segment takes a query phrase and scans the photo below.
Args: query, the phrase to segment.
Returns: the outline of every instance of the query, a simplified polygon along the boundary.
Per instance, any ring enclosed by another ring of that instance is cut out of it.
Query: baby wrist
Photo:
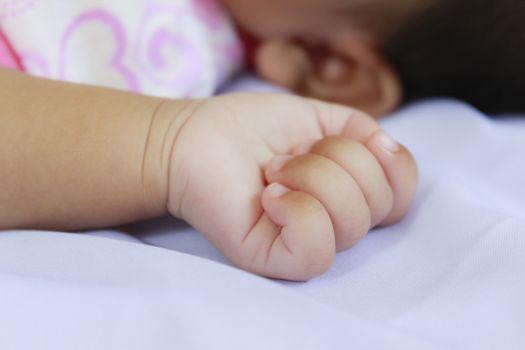
[[[146,200],[154,216],[166,215],[168,212],[168,207],[172,207],[174,202],[178,200],[170,195],[170,189],[172,162],[173,154],[177,137],[189,115],[188,110],[193,110],[192,106],[196,102],[193,100],[181,100],[161,99],[151,115],[144,150],[142,169],[142,183]]]

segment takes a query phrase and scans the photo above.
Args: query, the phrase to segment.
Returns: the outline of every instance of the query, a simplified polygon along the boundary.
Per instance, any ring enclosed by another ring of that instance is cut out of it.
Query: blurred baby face
[[[344,0],[221,0],[222,3],[244,30],[261,39],[281,37],[292,37],[314,39],[322,39],[341,26],[348,26],[348,1]]]
[[[402,87],[399,77],[378,49],[381,43],[396,26],[404,22],[421,3],[437,0],[348,0],[219,0],[244,32],[249,33],[260,41],[254,56],[254,65],[259,74],[268,81],[306,96],[353,106],[374,115],[383,115],[391,111],[400,103],[402,95]]]
[[[402,23],[426,6],[439,0],[400,0],[396,1],[386,0],[219,0],[243,29],[260,39],[289,37],[323,40],[349,30],[356,32],[369,42],[376,42],[387,36],[398,25]]]

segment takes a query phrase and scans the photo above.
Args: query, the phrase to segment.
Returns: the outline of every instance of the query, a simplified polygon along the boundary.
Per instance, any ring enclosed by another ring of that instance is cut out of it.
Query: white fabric
[[[0,0],[0,29],[6,36],[17,53],[26,72],[50,78],[104,86],[166,97],[206,97],[212,95],[221,84],[240,66],[242,49],[232,24],[224,12],[214,0],[34,0]]]
[[[509,349],[525,349],[525,173],[525,118],[492,120],[464,104],[449,100],[435,100],[413,105],[383,121],[384,127],[414,152],[421,169],[421,186],[414,205],[406,219],[398,225],[372,232],[356,248],[338,255],[334,265],[328,273],[307,283],[291,283],[266,280],[226,266],[226,260],[197,233],[183,224],[168,218],[134,225],[118,230],[71,235],[60,233],[0,232],[0,349],[246,349]],[[256,84],[243,82],[240,89],[259,89]]]

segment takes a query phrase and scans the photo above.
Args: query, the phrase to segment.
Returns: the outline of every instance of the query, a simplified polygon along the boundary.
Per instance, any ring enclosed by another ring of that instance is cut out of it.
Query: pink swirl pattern
[[[93,22],[97,22],[103,25],[109,29],[112,35],[109,39],[113,41],[115,50],[113,56],[107,64],[107,68],[112,69],[120,74],[127,83],[127,89],[131,91],[140,92],[140,85],[137,79],[130,69],[126,67],[123,61],[127,43],[125,29],[117,17],[105,10],[98,9],[86,12],[80,15],[70,24],[62,38],[60,46],[59,71],[59,78],[67,81],[67,68],[69,63],[66,58],[69,42],[74,33],[79,30],[85,25]]]
[[[152,81],[161,86],[179,91],[186,90],[196,82],[200,80],[201,69],[204,65],[202,56],[199,50],[187,35],[182,31],[180,22],[187,16],[191,16],[187,9],[171,5],[153,5],[148,6],[139,28],[139,33],[134,50],[135,61],[145,75]],[[170,19],[169,24],[163,22],[157,23],[158,19],[168,14]]]

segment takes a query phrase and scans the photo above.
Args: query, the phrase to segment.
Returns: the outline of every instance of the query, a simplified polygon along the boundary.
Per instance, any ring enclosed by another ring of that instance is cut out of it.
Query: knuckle
[[[392,211],[394,207],[394,196],[392,191],[385,191],[381,197],[377,196],[370,200],[370,206],[372,213],[373,221],[371,222],[371,226],[375,226],[386,218]]]
[[[335,250],[330,244],[326,243],[327,244],[320,244],[315,246],[311,246],[297,253],[296,257],[299,261],[300,268],[308,274],[309,278],[321,275],[328,270],[333,263],[335,256]]]
[[[323,274],[330,268],[334,261],[335,255],[327,252],[322,252],[320,253],[310,253],[306,254],[303,258],[304,264],[305,269],[311,277],[315,277]]]
[[[366,150],[365,146],[359,142],[355,140],[341,136],[329,136],[317,142],[312,148],[311,152],[323,155],[328,154],[336,154],[347,155]]]
[[[361,215],[356,218],[353,223],[350,229],[350,233],[352,238],[356,241],[360,240],[361,239],[367,234],[370,229],[371,224],[370,215]]]
[[[294,158],[287,163],[284,169],[284,171],[291,175],[300,177],[308,182],[315,181],[318,175],[323,174],[324,161],[324,157],[316,154],[309,153],[307,154],[301,155]]]
[[[388,226],[396,224],[400,222],[406,216],[407,212],[407,210],[397,210],[397,211],[390,213],[390,215],[382,222],[381,222],[379,226]]]
[[[310,216],[314,216],[323,215],[325,211],[323,206],[315,199],[311,196],[303,192],[297,191],[293,191],[295,192],[290,192],[287,199],[294,203],[296,209],[303,215]]]
[[[371,217],[368,211],[364,211],[361,213],[352,213],[349,217],[351,218],[345,226],[345,228],[338,235],[338,250],[345,250],[350,248],[356,245],[369,231],[371,227]]]

